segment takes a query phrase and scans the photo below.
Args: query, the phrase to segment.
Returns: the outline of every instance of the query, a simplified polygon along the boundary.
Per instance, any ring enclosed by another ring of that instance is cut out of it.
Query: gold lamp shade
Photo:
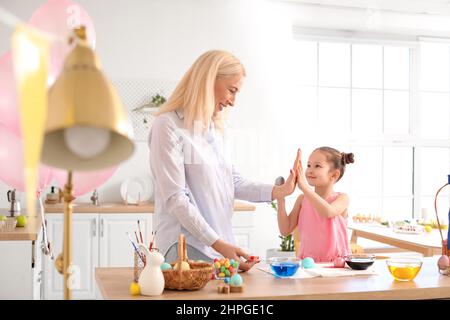
[[[74,48],[68,55],[65,61],[63,70],[49,91],[49,103],[44,141],[41,158],[42,162],[51,166],[76,171],[84,171],[102,169],[113,166],[127,159],[134,152],[134,145],[130,138],[132,131],[120,99],[113,86],[100,69],[100,64],[96,55],[87,43],[84,29],[77,29],[78,40]]]

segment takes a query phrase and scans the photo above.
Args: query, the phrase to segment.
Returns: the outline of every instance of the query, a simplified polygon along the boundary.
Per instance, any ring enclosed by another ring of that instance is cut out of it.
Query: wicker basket
[[[183,261],[187,261],[191,269],[182,271],[180,267],[178,270],[163,270],[163,273],[165,281],[165,289],[184,290],[197,290],[203,288],[211,278],[214,271],[214,269],[211,263],[203,262],[196,262],[188,259],[186,249],[185,237],[182,233],[179,237],[178,248],[178,261],[171,263],[172,267]]]

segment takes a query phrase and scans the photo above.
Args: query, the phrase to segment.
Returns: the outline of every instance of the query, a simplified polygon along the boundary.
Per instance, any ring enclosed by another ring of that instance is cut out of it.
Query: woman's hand
[[[220,239],[212,244],[212,248],[221,254],[225,258],[233,259],[239,262],[239,269],[243,271],[247,271],[251,269],[255,264],[259,262],[258,260],[250,260],[250,255],[242,249],[236,246],[234,246]]]
[[[302,163],[301,160],[301,150],[299,149],[300,156],[297,168],[297,173],[296,171],[297,179],[297,184],[301,191],[302,190],[304,192],[306,188],[309,188],[309,184],[308,184],[306,179],[305,176]]]

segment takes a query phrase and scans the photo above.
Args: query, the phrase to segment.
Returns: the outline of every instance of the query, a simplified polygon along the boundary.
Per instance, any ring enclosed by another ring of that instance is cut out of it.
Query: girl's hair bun
[[[354,154],[352,153],[347,153],[343,152],[341,153],[342,157],[342,161],[343,165],[351,163],[354,163]]]

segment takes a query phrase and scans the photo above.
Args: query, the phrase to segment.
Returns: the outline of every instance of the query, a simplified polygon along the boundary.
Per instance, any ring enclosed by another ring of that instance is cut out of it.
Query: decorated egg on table
[[[238,274],[236,273],[230,278],[229,282],[230,286],[242,286],[243,282],[243,281],[242,277]]]
[[[302,267],[305,269],[313,268],[315,263],[313,258],[309,257],[307,257],[302,260]]]
[[[161,270],[171,270],[172,268],[172,267],[169,263],[165,262],[163,263],[162,263],[160,267],[161,267]]]
[[[340,257],[336,257],[333,261],[333,264],[335,268],[344,268],[345,266],[345,262],[344,258]]]
[[[440,270],[445,270],[449,267],[450,263],[449,257],[446,255],[442,255],[438,260],[438,266]]]
[[[181,268],[182,271],[186,270],[190,270],[190,268],[189,264],[185,261],[181,261],[181,265],[180,264],[180,262],[176,263],[174,267],[174,270],[179,270],[180,266]]]

